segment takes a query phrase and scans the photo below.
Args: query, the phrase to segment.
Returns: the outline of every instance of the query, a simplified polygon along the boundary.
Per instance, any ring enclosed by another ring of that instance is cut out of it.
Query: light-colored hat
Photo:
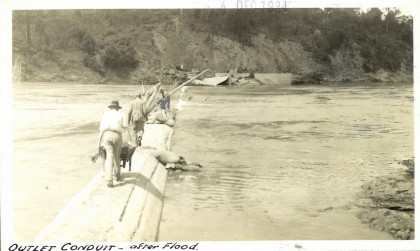
[[[114,101],[112,101],[110,105],[109,104],[108,108],[112,108],[115,107],[120,109],[123,107],[119,106],[119,102],[116,100]]]

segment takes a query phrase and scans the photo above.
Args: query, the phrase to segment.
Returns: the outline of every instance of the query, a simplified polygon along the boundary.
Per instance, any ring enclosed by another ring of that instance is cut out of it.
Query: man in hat
[[[102,117],[100,125],[100,131],[98,144],[100,149],[102,145],[106,151],[105,166],[105,175],[108,182],[108,187],[113,187],[113,173],[114,171],[118,182],[120,178],[120,155],[123,142],[122,137],[122,130],[127,128],[124,118],[123,114],[119,111],[122,107],[120,106],[118,101],[112,101],[108,107],[110,110],[105,112]]]
[[[141,144],[141,140],[143,136],[144,132],[144,126],[148,118],[148,116],[151,111],[156,103],[156,98],[159,91],[161,87],[161,83],[159,83],[147,91],[145,95],[139,93],[135,100],[131,101],[130,106],[128,112],[128,122],[130,137],[133,144],[140,146]]]

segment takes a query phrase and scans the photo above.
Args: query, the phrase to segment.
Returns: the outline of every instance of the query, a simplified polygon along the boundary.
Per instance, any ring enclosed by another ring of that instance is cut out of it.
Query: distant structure
[[[253,73],[255,72],[239,73],[238,74],[237,69],[230,69],[228,73],[225,72],[221,73],[215,73],[216,78],[217,77],[221,77],[225,76],[229,78],[228,86],[235,83],[235,81],[246,78],[250,78],[258,80],[261,83],[267,85],[279,85],[286,86],[291,84],[293,78],[293,74],[291,73]]]

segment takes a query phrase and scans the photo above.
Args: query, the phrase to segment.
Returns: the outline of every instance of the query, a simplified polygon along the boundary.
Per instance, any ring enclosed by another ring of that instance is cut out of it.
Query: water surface
[[[173,150],[206,166],[202,172],[171,173],[167,182],[165,204],[160,231],[160,240],[241,240],[306,239],[392,239],[390,235],[370,229],[355,217],[354,201],[361,184],[378,176],[401,170],[396,161],[413,156],[413,97],[412,86],[335,86],[299,87],[285,86],[213,88],[201,87],[190,88],[180,105],[173,141]],[[126,85],[95,85],[40,83],[23,83],[13,86],[13,201],[15,237],[17,241],[31,241],[60,211],[72,197],[86,185],[101,168],[99,163],[91,164],[88,156],[96,150],[99,121],[111,100],[118,99],[124,110],[141,87]]]
[[[87,85],[67,83],[22,83],[13,87],[13,206],[14,236],[17,241],[32,241],[43,228],[53,220],[70,199],[88,183],[101,168],[100,161],[92,165],[89,156],[96,151],[99,126],[99,122],[103,113],[111,101],[117,99],[126,110],[130,99],[139,91],[139,87],[127,85]]]
[[[413,157],[413,95],[411,86],[396,87],[392,86],[362,86],[358,85],[336,86],[332,85],[311,87],[271,87],[216,89],[190,89],[191,93],[179,112],[173,140],[173,150],[205,165],[203,172],[193,173],[187,172],[171,174],[168,179],[163,217],[160,230],[160,240],[279,240],[302,239],[315,240],[366,239],[393,239],[389,234],[370,229],[356,218],[355,198],[362,184],[378,176],[402,170],[397,163],[400,159]]]

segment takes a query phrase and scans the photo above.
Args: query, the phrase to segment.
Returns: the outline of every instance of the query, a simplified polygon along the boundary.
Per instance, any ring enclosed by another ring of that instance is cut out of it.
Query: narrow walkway
[[[102,172],[98,173],[88,185],[76,195],[60,213],[54,221],[41,232],[35,241],[79,241],[112,242],[149,241],[157,241],[158,232],[163,208],[167,170],[155,158],[137,148],[132,158],[132,171],[128,172],[128,165],[122,171],[122,181],[114,184],[114,188],[107,188]],[[148,125],[145,129],[145,139],[154,139],[151,146],[166,149],[172,135],[172,129],[164,125]]]

